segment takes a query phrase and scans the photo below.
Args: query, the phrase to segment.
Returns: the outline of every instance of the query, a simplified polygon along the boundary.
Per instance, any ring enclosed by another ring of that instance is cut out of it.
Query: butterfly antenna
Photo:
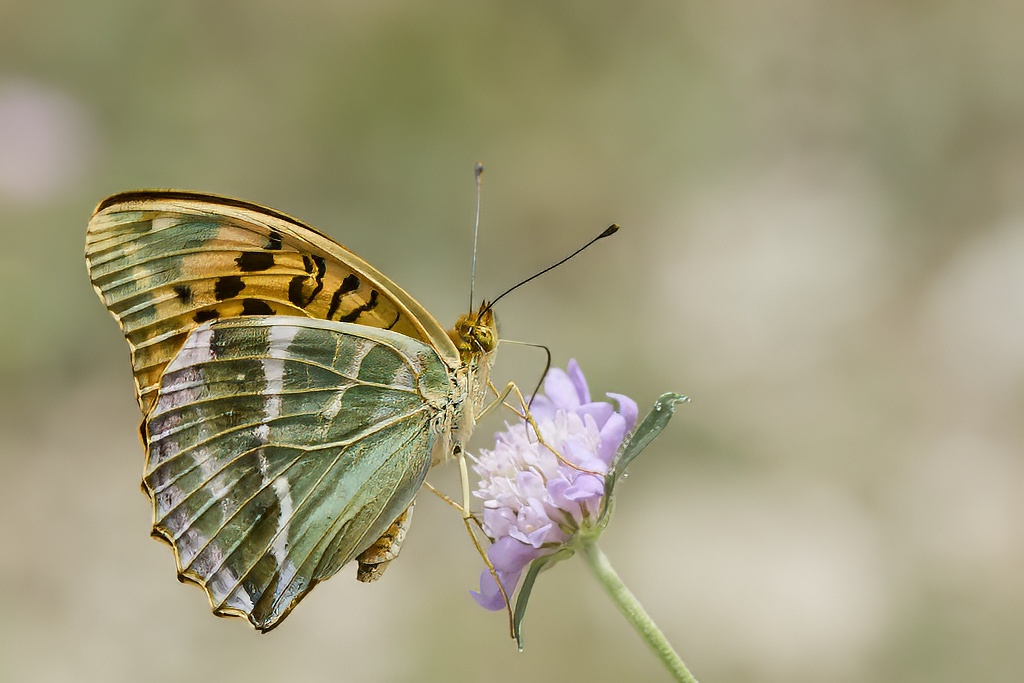
[[[598,241],[614,234],[619,230],[620,226],[616,224],[612,224],[600,234],[588,242],[566,257],[524,280],[511,287],[492,300],[488,306],[483,310],[478,318],[482,318],[483,314],[490,310],[499,300],[513,291],[557,267],[571,259]]]
[[[509,339],[502,339],[501,344],[512,344],[542,349],[546,355],[546,361],[544,369],[539,378],[535,387],[530,395],[530,399],[527,403],[527,410],[531,410],[534,399],[540,390],[543,383],[551,368],[552,362],[552,355],[550,349],[545,345]]]
[[[479,229],[481,202],[481,186],[482,182],[481,178],[484,168],[481,162],[477,162],[474,169],[476,185],[476,201],[471,271],[471,287],[470,294],[469,311],[474,311],[475,285],[475,275],[477,256],[477,249]]]
[[[541,374],[528,402],[527,410],[532,409],[532,405],[535,398],[540,390],[543,383],[551,368],[552,362],[552,355],[550,350],[547,346],[541,345],[537,345],[543,349],[546,355],[546,362],[544,370]]]

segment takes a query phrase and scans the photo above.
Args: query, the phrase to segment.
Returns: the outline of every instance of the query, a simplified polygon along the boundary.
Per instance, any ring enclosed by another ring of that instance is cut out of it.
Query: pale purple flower
[[[534,559],[556,552],[580,530],[594,526],[601,512],[607,472],[624,439],[637,422],[638,405],[626,396],[608,393],[618,406],[602,401],[592,402],[586,380],[576,361],[570,359],[566,371],[552,369],[544,380],[543,393],[535,396],[530,410],[545,441],[561,455],[563,462],[538,440],[533,428],[521,421],[506,425],[505,431],[497,433],[494,450],[481,450],[474,459],[473,469],[481,478],[474,495],[483,500],[482,529],[493,542],[487,553],[506,591],[511,596],[525,567]],[[480,577],[480,592],[471,593],[481,606],[495,611],[504,607],[504,600],[490,571],[485,568]]]

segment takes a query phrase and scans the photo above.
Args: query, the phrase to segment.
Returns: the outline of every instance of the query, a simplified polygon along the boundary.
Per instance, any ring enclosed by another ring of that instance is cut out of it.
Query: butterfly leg
[[[514,615],[509,596],[484,548],[480,543],[475,532],[474,525],[482,532],[483,530],[479,519],[470,512],[470,498],[468,469],[465,452],[460,449],[458,453],[458,457],[463,494],[463,503],[461,507],[449,498],[438,492],[442,497],[455,507],[462,510],[463,522],[474,546],[488,569],[503,597],[509,621],[510,636],[515,638],[515,628]]]
[[[443,501],[451,506],[462,514],[465,526],[473,544],[489,571],[495,579],[504,598],[510,621],[510,629],[514,624],[511,609],[510,601],[504,587],[499,583],[496,571],[476,535],[477,530],[482,531],[482,525],[478,518],[469,511],[468,505],[461,505],[457,502],[437,489],[428,482],[423,482],[426,487]],[[464,480],[468,480],[468,472]]]
[[[522,395],[517,385],[513,382],[509,382],[503,390],[499,392],[494,384],[489,379],[487,384],[496,398],[482,408],[479,414],[474,418],[478,421],[497,407],[503,405],[521,418],[526,416],[521,414],[512,406],[504,400],[513,392],[517,393],[524,408],[524,412],[528,411]]]
[[[605,473],[586,469],[568,461],[552,446],[545,440],[529,409],[529,404],[519,388],[514,382],[510,382],[500,393],[495,386],[489,382],[490,387],[496,398],[481,410],[480,417],[484,416],[491,410],[502,405],[527,422],[536,436],[539,443],[552,453],[562,464],[581,472],[601,476]],[[518,409],[514,406],[509,404],[506,400],[511,393],[515,394],[521,407]]]
[[[398,556],[403,541],[410,525],[415,502],[413,502],[391,525],[380,538],[358,556],[357,580],[364,582],[370,582],[378,580],[382,575],[389,563]]]

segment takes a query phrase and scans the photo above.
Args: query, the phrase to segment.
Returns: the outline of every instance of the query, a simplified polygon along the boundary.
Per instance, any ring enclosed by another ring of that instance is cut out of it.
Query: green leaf
[[[654,440],[666,426],[674,413],[676,405],[690,401],[687,397],[673,392],[669,392],[662,395],[655,403],[648,415],[643,419],[620,449],[606,477],[606,509],[602,517],[606,519],[611,508],[613,486],[623,475],[628,467],[644,448]]]

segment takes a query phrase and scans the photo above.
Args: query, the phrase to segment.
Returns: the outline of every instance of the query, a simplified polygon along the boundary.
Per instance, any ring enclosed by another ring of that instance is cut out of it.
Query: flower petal
[[[470,591],[471,596],[480,606],[492,611],[497,611],[505,608],[505,600],[494,578],[489,569],[484,568],[480,577],[480,592]],[[498,574],[506,591],[510,597],[518,582],[521,571],[513,574],[508,574],[499,571]]]
[[[595,475],[584,473],[577,477],[567,489],[563,493],[564,497],[569,500],[577,502],[586,501],[601,497],[604,493],[604,479]]]
[[[493,544],[488,550],[488,557],[497,570],[504,572],[515,572],[519,571],[541,554],[537,549],[506,536]]]
[[[627,431],[626,426],[626,419],[620,414],[617,413],[612,415],[601,430],[598,455],[606,464],[610,464],[623,442]]]
[[[582,520],[582,511],[578,503],[565,497],[565,491],[569,489],[572,484],[569,480],[563,477],[559,477],[549,481],[548,490],[550,496],[553,504],[558,508],[574,519],[577,523]]]
[[[579,394],[576,387],[565,371],[554,367],[549,372],[544,382],[544,392],[557,408],[567,411],[573,411],[580,406]]]
[[[507,536],[508,532],[516,523],[516,515],[509,507],[504,506],[495,508],[485,507],[483,511],[483,528],[485,533],[491,538],[499,538]]]
[[[618,403],[619,407],[617,412],[622,415],[625,420],[626,428],[627,433],[635,427],[638,416],[638,404],[630,398],[624,395],[615,393],[607,393],[606,396],[613,399]]]
[[[545,491],[545,484],[543,478],[536,471],[524,471],[516,473],[516,486],[518,494],[521,499],[530,499],[542,497]]]
[[[554,419],[556,412],[556,408],[553,402],[546,396],[542,394],[536,394],[527,402],[530,407],[530,412],[534,419],[539,422],[543,420],[550,420]]]
[[[570,359],[567,365],[567,375],[575,387],[581,404],[589,403],[591,399],[588,386],[585,378],[580,367],[575,359]]]
[[[577,439],[565,444],[563,456],[571,463],[577,467],[560,466],[560,470],[571,482],[581,469],[602,472],[606,472],[610,461],[606,462],[598,458],[591,446],[581,444]]]
[[[606,402],[592,402],[581,405],[576,411],[581,416],[589,415],[593,418],[598,428],[601,428],[615,412],[613,406]]]
[[[517,524],[508,530],[508,536],[539,550],[543,544],[551,542],[559,542],[565,539],[559,527],[550,518],[541,498],[530,499],[529,504],[520,509],[517,519]],[[547,497],[545,489],[540,495]]]

